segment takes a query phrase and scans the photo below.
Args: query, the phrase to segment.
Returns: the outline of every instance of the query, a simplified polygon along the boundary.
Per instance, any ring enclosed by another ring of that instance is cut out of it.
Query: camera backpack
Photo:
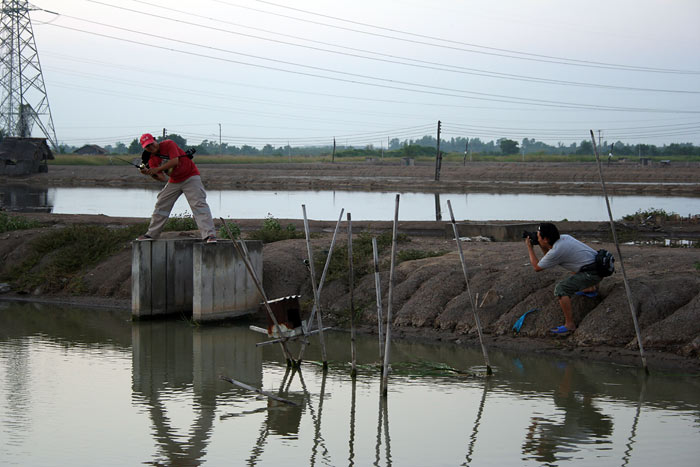
[[[604,249],[600,249],[597,253],[595,258],[595,262],[598,275],[602,277],[606,277],[611,275],[615,272],[614,261],[615,261],[614,257],[611,253]]]

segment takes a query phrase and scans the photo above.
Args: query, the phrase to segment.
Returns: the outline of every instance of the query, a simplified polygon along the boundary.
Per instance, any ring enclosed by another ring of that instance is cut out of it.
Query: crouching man
[[[569,235],[561,235],[555,225],[551,223],[543,223],[538,226],[537,235],[538,243],[544,254],[539,263],[535,254],[532,243],[529,237],[524,239],[528,250],[530,263],[537,272],[558,265],[574,273],[555,285],[554,294],[558,299],[565,319],[564,325],[555,328],[550,331],[556,334],[567,333],[576,329],[572,311],[571,296],[577,294],[589,296],[595,296],[595,286],[604,278],[590,265],[594,264],[597,252],[593,249]]]

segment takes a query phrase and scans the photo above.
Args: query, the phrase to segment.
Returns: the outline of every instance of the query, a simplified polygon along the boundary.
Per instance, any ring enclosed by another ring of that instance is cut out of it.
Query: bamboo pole
[[[591,136],[602,188],[605,199],[608,214],[613,238],[618,256],[629,306],[632,317],[643,366],[645,373],[649,373],[641,337],[640,329],[637,317],[636,307],[633,298],[632,293],[626,273],[624,265],[623,258],[619,245],[606,187],[602,170],[600,158],[596,144],[593,130],[590,131]]]
[[[279,335],[283,335],[282,331],[276,318],[269,304],[267,297],[254,269],[250,261],[244,241],[236,241],[228,225],[224,219],[220,217],[222,223],[233,243],[234,247],[241,257],[256,287],[262,296],[264,305]],[[291,354],[286,343],[287,339],[283,338],[280,342],[288,367],[293,364]]]
[[[472,310],[477,328],[479,338],[486,367],[487,375],[492,375],[492,370],[489,361],[487,350],[484,343],[482,329],[474,300],[471,293],[466,264],[462,249],[450,199],[447,203],[450,213],[451,221],[460,259],[466,285],[469,300]]]
[[[322,274],[319,282],[318,289],[316,289],[314,267],[313,254],[310,242],[310,232],[307,219],[305,205],[302,205],[303,214],[309,264],[309,268],[311,276],[312,288],[314,295],[314,302],[305,332],[308,332],[313,324],[313,319],[318,311],[318,331],[322,349],[324,370],[327,370],[327,360],[325,354],[325,342],[323,334],[324,328],[322,324],[320,301],[320,294],[323,287],[331,259],[337,234],[341,222],[344,209],[341,208],[340,214],[335,228]],[[301,365],[307,342],[305,339],[301,346],[297,361],[297,366]]]
[[[395,200],[395,212],[393,224],[391,256],[390,263],[390,271],[388,297],[387,310],[387,316],[384,358],[381,385],[381,395],[386,398],[388,391],[388,370],[390,355],[391,331],[392,307],[394,282],[395,262],[397,238],[400,194],[397,194]]]
[[[356,362],[356,339],[355,320],[354,297],[354,281],[353,260],[352,237],[352,227],[351,214],[349,211],[347,214],[348,242],[348,252],[349,270],[348,274],[349,282],[350,304],[350,316],[351,338],[351,377],[354,381],[357,375]]]
[[[383,344],[383,314],[381,293],[381,289],[379,269],[378,251],[376,237],[372,237],[372,241],[373,251],[375,284],[377,309],[379,352],[379,361],[383,362],[384,351]]]

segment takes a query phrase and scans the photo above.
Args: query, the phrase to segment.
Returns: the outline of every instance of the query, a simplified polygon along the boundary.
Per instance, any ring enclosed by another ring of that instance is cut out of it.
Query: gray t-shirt
[[[578,272],[584,266],[593,263],[597,252],[593,249],[569,235],[561,235],[554,245],[552,249],[539,261],[538,266],[543,269],[558,265],[573,272]]]

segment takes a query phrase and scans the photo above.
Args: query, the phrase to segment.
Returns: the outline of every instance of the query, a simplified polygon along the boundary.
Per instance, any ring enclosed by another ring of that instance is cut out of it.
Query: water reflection
[[[54,206],[48,196],[48,188],[37,187],[24,185],[5,185],[0,187],[0,210],[23,212],[51,212]]]
[[[99,457],[101,465],[314,465],[545,465],[586,464],[655,466],[662,462],[678,465],[695,465],[700,451],[700,382],[697,377],[656,372],[646,381],[638,369],[592,363],[579,360],[561,361],[537,355],[515,355],[494,350],[489,353],[495,374],[492,378],[475,378],[444,370],[445,365],[466,370],[483,364],[481,351],[454,345],[430,345],[406,339],[391,348],[394,362],[387,399],[380,397],[376,336],[357,337],[358,378],[350,379],[350,366],[340,363],[349,351],[348,335],[336,332],[328,335],[329,372],[307,363],[301,372],[286,368],[278,347],[255,347],[258,337],[240,325],[193,327],[187,321],[129,322],[129,313],[0,302],[0,465],[92,465]],[[299,403],[294,407],[273,402],[220,380],[222,374]],[[308,362],[321,359],[314,341],[306,353]],[[664,440],[657,434],[663,428]]]
[[[596,389],[581,375],[576,373],[572,365],[564,365],[563,369],[559,367],[554,369],[555,374],[561,377],[552,395],[556,411],[549,415],[533,416],[527,430],[523,447],[523,454],[540,462],[550,464],[556,461],[572,459],[582,445],[596,443],[599,450],[601,444],[610,444],[613,427],[612,417],[602,413],[595,403]]]
[[[256,387],[260,387],[262,380],[262,353],[255,345],[255,339],[251,333],[238,335],[232,340],[227,328],[194,328],[181,322],[163,321],[135,322],[132,327],[133,363],[133,386],[134,401],[146,407],[151,418],[153,438],[160,449],[158,463],[169,465],[198,465],[203,458],[212,433],[213,423],[217,415],[217,400],[240,395],[241,391],[220,379],[220,375],[226,375]],[[196,416],[189,427],[186,436],[180,435],[173,427],[164,401],[175,397],[180,393],[192,394],[192,407],[196,412]],[[280,431],[288,431],[285,425]]]

